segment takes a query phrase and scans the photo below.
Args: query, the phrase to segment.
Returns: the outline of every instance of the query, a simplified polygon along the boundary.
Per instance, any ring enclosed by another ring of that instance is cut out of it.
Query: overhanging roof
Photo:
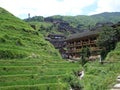
[[[73,34],[69,36],[66,40],[66,41],[73,40],[79,38],[83,38],[88,36],[95,35],[100,34],[98,33],[102,30],[95,30],[93,31],[85,31],[81,33]]]

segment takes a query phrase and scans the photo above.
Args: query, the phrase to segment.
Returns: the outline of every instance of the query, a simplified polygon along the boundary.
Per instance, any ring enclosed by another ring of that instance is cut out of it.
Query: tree
[[[117,36],[119,36],[117,35],[117,30],[113,29],[112,27],[109,27],[109,26],[105,26],[102,28],[102,32],[99,35],[98,39],[97,39],[97,45],[103,49],[101,52],[101,55],[104,60],[104,57],[106,56],[109,51],[113,50],[115,47],[117,42],[117,38],[119,38]],[[104,50],[104,51],[103,51]],[[104,52],[104,53],[103,53]]]
[[[119,26],[115,28],[117,35],[116,34],[117,40],[118,41],[120,41],[120,26]],[[119,23],[120,25],[120,22]]]
[[[81,53],[82,53],[81,60],[82,66],[85,66],[83,65],[87,63],[87,59],[88,59],[90,55],[90,51],[89,47],[86,46],[82,48]]]

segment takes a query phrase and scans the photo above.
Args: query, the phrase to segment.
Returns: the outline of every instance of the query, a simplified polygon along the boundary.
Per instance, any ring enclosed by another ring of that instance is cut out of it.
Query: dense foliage
[[[115,48],[117,42],[120,41],[120,30],[119,26],[117,26],[113,25],[115,26],[109,27],[111,26],[106,26],[102,27],[102,31],[101,31],[97,40],[97,42],[98,46],[102,48],[103,50],[102,49],[101,54],[104,60],[105,56],[106,58],[107,53]],[[119,25],[119,23],[115,24],[118,25]]]
[[[83,15],[73,16],[63,16],[57,15],[49,17],[43,18],[45,17],[39,16],[37,16],[30,18],[24,20],[31,23],[29,24],[36,24],[34,23],[33,22],[39,23],[36,25],[39,25],[39,28],[37,29],[41,30],[41,32],[45,35],[47,35],[49,33],[61,33],[65,35],[67,35],[75,33],[82,32],[83,30],[87,30],[93,28],[96,24],[97,23],[101,23],[110,22],[115,23],[119,22],[120,18],[120,13],[118,12],[109,13],[105,12],[107,13],[103,13],[95,15],[87,16]],[[50,25],[50,26],[48,25],[49,23]],[[42,26],[43,28],[40,27]]]
[[[105,63],[102,64],[97,61],[93,63],[94,62],[90,62],[84,65],[85,76],[82,80],[81,82],[82,82],[84,86],[84,90],[107,90],[111,88],[112,88],[112,87],[116,82],[116,78],[118,74],[119,76],[120,72],[120,66],[119,68],[120,62],[120,42],[118,42],[116,47],[113,51],[109,52],[105,59],[104,63],[105,61]]]

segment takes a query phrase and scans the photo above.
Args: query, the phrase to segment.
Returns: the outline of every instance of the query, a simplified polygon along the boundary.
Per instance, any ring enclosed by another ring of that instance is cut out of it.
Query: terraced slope
[[[69,87],[67,83],[65,82],[63,82],[65,78],[67,78],[72,71],[78,69],[79,67],[80,69],[79,64],[71,63],[63,61],[55,61],[49,60],[43,61],[45,60],[34,59],[34,62],[31,58],[31,60],[25,59],[27,60],[0,60],[0,89],[5,90],[16,90],[14,89],[21,90],[31,90],[31,88],[33,88],[32,90],[67,90]]]
[[[19,19],[15,17],[7,11],[2,8],[0,8],[0,90],[66,90],[70,87],[66,80],[73,71],[82,69],[81,68],[81,66],[77,63],[72,63],[61,60],[61,58],[59,54],[49,42],[45,41],[42,35],[38,32],[34,30],[26,23]]]
[[[42,35],[38,32],[32,29],[28,24],[17,18],[13,16],[13,15],[1,8],[0,9],[0,58],[20,58],[18,59],[23,58],[41,58],[41,59],[46,57],[47,58],[53,58],[55,56],[60,59],[60,55],[58,53],[51,44],[50,44],[46,41],[44,39]]]

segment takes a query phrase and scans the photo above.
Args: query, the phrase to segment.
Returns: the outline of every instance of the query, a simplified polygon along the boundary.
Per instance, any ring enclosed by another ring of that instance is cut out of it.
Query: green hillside
[[[60,58],[59,54],[57,52],[52,45],[48,43],[48,42],[44,40],[43,36],[37,31],[33,30],[28,24],[17,18],[13,16],[13,15],[1,8],[0,9],[0,43],[1,41],[0,48],[0,53],[4,53],[5,54],[1,54],[0,58],[6,58],[7,55],[7,58],[24,58],[22,57],[26,58],[34,56],[43,58],[44,57],[49,56],[47,57],[51,56],[51,57],[55,55],[58,58]],[[12,55],[13,54],[15,55]]]
[[[37,31],[32,28],[25,22],[21,20],[2,8],[0,8],[0,90],[70,90],[70,87],[76,88],[80,90],[80,88],[83,88],[83,90],[107,90],[112,87],[116,80],[117,75],[120,74],[120,66],[119,68],[120,63],[119,58],[120,60],[120,43],[117,44],[116,48],[107,55],[106,60],[107,61],[113,61],[113,63],[107,63],[101,64],[97,61],[91,62],[86,63],[83,68],[78,62],[70,62],[62,60],[60,55],[49,42],[45,41],[43,36],[41,34],[39,27],[44,28],[50,27],[50,26],[54,25],[53,23],[49,22],[31,22],[32,24],[36,25]],[[78,71],[80,71],[84,69],[85,75],[80,81],[78,75],[77,77]],[[68,24],[65,22],[61,21],[61,23],[67,25],[67,27],[65,26],[63,27],[68,28]],[[38,26],[42,24],[44,26]]]
[[[82,31],[87,29],[87,30],[94,27],[97,23],[104,23],[109,22],[116,23],[120,21],[120,12],[114,12],[110,13],[107,12],[103,13],[89,16],[85,15],[71,16],[63,16],[57,15],[48,17],[36,16],[35,16],[31,18],[25,19],[25,21],[30,22],[30,24],[36,25],[35,23],[39,23],[38,24],[36,24],[40,27],[36,29],[40,30],[41,33],[46,36],[47,34],[52,33],[60,33],[66,35],[74,34],[75,33],[82,32]]]
[[[29,26],[28,24],[21,20],[2,8],[0,8],[0,90],[69,90],[71,84],[67,82],[67,79],[72,75],[73,71],[80,70],[81,70],[81,66],[77,63],[73,63],[67,62],[62,60],[60,55],[57,50],[55,50],[53,46],[48,42],[44,40],[44,38],[41,34],[40,32],[36,31]],[[71,81],[72,79],[68,80]]]
[[[47,35],[51,33],[60,34],[68,35],[80,32],[84,30],[84,29],[88,29],[90,23],[92,26],[96,23],[92,23],[94,22],[91,17],[90,19],[89,16],[74,16],[76,17],[72,16],[66,16],[54,15],[56,16],[47,17],[45,18],[41,16],[36,16],[31,18],[25,19],[25,21],[31,23],[29,24],[34,25],[38,27],[36,29],[42,33],[42,34],[46,36]]]
[[[102,13],[90,16],[96,21],[99,22],[111,22],[116,23],[120,21],[120,12],[106,12]]]
[[[87,63],[84,67],[85,71],[85,75],[81,81],[82,82],[84,86],[84,90],[111,90],[112,87],[117,83],[116,80],[117,76],[120,75],[120,42],[118,42],[116,47],[115,50],[112,51],[108,53],[108,54],[103,64],[101,64],[97,61],[95,62],[94,60],[94,63],[92,62]]]
[[[89,24],[91,26],[96,24],[97,23],[101,22],[102,23],[109,22],[116,23],[120,21],[120,12],[114,12],[108,13],[110,12],[105,12],[103,13],[97,14],[89,16],[88,15],[84,15],[72,16],[62,16],[58,15],[54,16],[51,16],[51,18],[56,19],[63,20],[70,23],[70,25],[74,26],[72,27],[77,27],[81,26],[82,27],[83,25],[85,29],[85,27],[88,28]]]
[[[107,29],[105,34],[104,36],[104,33],[99,34],[105,39],[106,39],[108,40],[106,41],[107,43],[108,45],[105,44],[104,42],[105,46],[106,45],[105,47],[107,48],[107,46],[110,46],[108,47],[112,46],[113,43],[110,43],[108,42],[107,41],[109,41],[108,37],[112,38],[113,33],[114,35],[115,30],[117,30],[116,34],[117,38],[116,37],[117,43],[116,41],[115,49],[113,49],[109,50],[108,54],[107,55],[103,61],[104,62],[99,63],[101,62],[96,61],[87,63],[87,65],[86,63],[84,67],[85,71],[85,75],[83,79],[82,78],[81,82],[84,83],[85,87],[84,85],[84,90],[112,90],[112,87],[117,83],[116,80],[117,76],[120,75],[120,38],[119,40],[120,33],[119,35],[120,29],[120,23],[116,23],[118,24],[115,24],[114,29],[109,30],[111,29],[109,28]],[[112,35],[108,34],[110,33],[110,30]],[[115,39],[110,39],[110,40],[114,40],[115,42]],[[105,30],[103,29],[102,29],[103,31]],[[108,33],[107,31],[108,29]],[[104,41],[103,39],[102,41]],[[116,89],[118,88],[114,89],[116,90]],[[105,35],[105,38],[104,37]],[[102,57],[102,54],[101,55]],[[118,89],[119,90],[119,87]]]

